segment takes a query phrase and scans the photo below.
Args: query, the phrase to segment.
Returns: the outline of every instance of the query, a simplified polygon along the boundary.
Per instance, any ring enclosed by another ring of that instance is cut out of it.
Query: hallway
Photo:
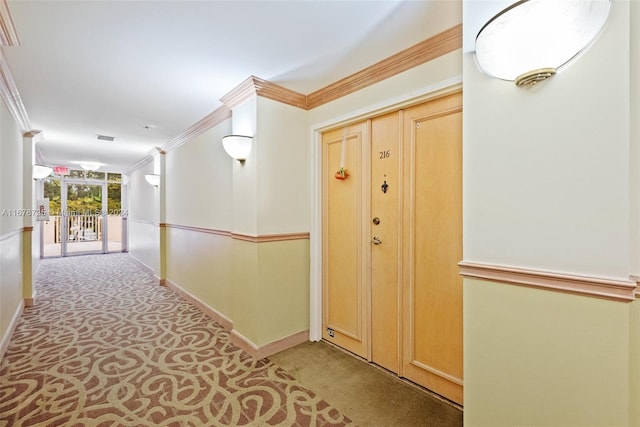
[[[0,366],[0,425],[127,425],[131,426],[280,425],[350,425],[351,421],[267,359],[255,360],[229,342],[229,334],[199,310],[157,283],[157,279],[132,258],[124,253],[43,260],[36,279],[37,303],[24,312]]]
[[[107,254],[42,260],[36,279],[37,303],[24,311],[0,367],[0,426],[124,426],[262,426],[266,425],[307,426],[462,426],[462,412],[460,408],[325,343],[306,343],[274,355],[269,359],[255,360],[230,342],[228,332],[198,309],[165,287],[144,267],[128,254]]]

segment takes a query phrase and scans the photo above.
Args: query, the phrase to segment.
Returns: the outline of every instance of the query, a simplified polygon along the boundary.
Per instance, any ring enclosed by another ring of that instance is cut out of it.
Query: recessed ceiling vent
[[[115,140],[115,137],[111,136],[102,135],[98,134],[97,137],[98,140],[112,142]]]

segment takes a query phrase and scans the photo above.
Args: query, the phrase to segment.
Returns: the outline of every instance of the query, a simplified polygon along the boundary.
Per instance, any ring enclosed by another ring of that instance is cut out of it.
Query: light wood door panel
[[[462,259],[462,94],[458,93],[430,101],[418,106],[386,114],[348,127],[323,133],[323,338],[461,404],[463,387],[462,308],[462,281],[456,264]],[[336,180],[334,174],[339,170],[345,136],[344,157],[350,176],[345,180]],[[372,244],[374,236],[381,244]],[[386,182],[386,193],[381,189]]]
[[[364,190],[363,142],[367,129],[367,122],[344,128],[323,134],[323,308],[323,338],[364,357],[368,357],[368,308],[367,277],[365,252],[368,248],[363,227],[364,206],[363,202]],[[350,175],[345,180],[335,179],[335,173],[339,170],[343,151],[344,153],[344,165]]]
[[[373,362],[395,373],[399,373],[400,349],[400,308],[399,266],[400,244],[399,239],[400,203],[402,187],[399,172],[401,168],[402,155],[399,142],[401,137],[400,112],[396,112],[372,119],[371,136],[371,217],[369,227],[372,238],[378,238],[381,243],[377,245],[371,243],[371,345]],[[373,218],[377,218],[378,225],[373,222]],[[381,187],[386,184],[386,193]]]
[[[405,194],[404,223],[405,235],[403,293],[404,297],[403,312],[404,347],[402,372],[404,376],[458,403],[462,403],[463,354],[462,341],[462,281],[456,264],[462,259],[462,155],[461,94],[455,94],[405,111],[404,147],[405,155]]]

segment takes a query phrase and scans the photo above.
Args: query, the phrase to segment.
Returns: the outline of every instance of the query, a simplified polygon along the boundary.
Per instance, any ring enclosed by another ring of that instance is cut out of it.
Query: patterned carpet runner
[[[229,333],[199,310],[166,288],[158,285],[157,279],[126,254],[113,254],[45,260],[41,263],[36,280],[37,297],[35,306],[25,309],[0,366],[0,426],[264,426],[275,425],[298,426],[343,426],[353,424],[350,420],[267,359],[255,360],[229,342]]]

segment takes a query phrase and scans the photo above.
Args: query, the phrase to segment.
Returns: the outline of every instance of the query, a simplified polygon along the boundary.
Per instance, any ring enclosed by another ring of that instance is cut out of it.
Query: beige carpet
[[[265,426],[270,425],[307,426],[352,425],[351,420],[269,360],[254,360],[229,342],[229,333],[197,309],[166,288],[159,286],[153,276],[127,255],[115,254],[43,260],[36,279],[37,304],[25,310],[0,366],[0,426]]]
[[[330,399],[337,409],[347,414],[355,424],[364,427],[417,427],[461,427],[463,423],[463,414],[460,406],[425,390],[332,345],[322,341],[320,342],[308,342],[274,355],[269,358],[290,373],[305,386],[313,390],[319,397]]]

